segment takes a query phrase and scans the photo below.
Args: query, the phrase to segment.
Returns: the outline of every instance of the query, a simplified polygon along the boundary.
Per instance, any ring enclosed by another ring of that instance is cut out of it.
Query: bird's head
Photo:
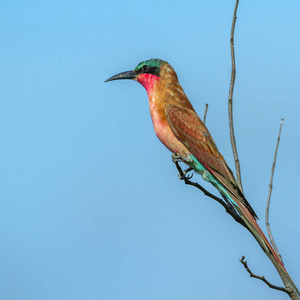
[[[162,70],[163,66],[169,66],[173,71],[173,68],[165,61],[158,59],[151,59],[145,61],[138,64],[134,70],[130,71],[123,72],[113,76],[105,81],[106,82],[114,80],[125,79],[132,79],[139,82],[140,83],[146,88],[147,92],[151,91],[153,87],[153,85],[157,83],[162,75]]]

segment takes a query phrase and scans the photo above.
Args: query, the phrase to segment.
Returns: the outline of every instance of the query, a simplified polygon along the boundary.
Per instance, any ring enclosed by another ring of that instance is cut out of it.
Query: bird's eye
[[[148,65],[144,65],[142,68],[143,72],[147,72],[148,70]]]

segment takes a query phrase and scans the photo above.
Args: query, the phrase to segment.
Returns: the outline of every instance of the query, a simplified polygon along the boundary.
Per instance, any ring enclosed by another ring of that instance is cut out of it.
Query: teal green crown
[[[151,68],[160,68],[165,62],[165,61],[158,59],[152,59],[144,61],[140,63],[139,63],[135,69],[135,71],[139,70],[144,66],[146,65]]]

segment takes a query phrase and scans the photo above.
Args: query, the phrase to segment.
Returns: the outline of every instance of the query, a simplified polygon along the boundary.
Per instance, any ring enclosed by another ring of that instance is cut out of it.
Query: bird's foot
[[[186,174],[194,169],[191,167],[190,167],[180,173],[178,175],[180,180],[184,180],[186,179],[188,180],[192,178],[193,177],[193,173],[192,173],[189,175]]]
[[[174,163],[178,163],[182,161],[181,158],[182,156],[180,154],[173,152],[172,155],[172,160]]]
[[[172,153],[172,160],[175,164],[179,172],[178,176],[180,180],[188,180],[192,178],[193,176],[193,174],[189,175],[186,174],[194,169],[190,167],[188,169],[184,170],[183,171],[179,165],[179,162],[183,162],[187,163],[190,162],[190,159],[181,155],[177,153]]]
[[[172,155],[172,161],[175,163],[183,162],[185,163],[189,163],[193,162],[193,160],[187,157],[177,153],[173,152]]]

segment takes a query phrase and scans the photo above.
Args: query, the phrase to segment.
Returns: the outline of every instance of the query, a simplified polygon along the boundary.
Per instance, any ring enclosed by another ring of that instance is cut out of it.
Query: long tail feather
[[[286,279],[287,278],[298,295],[300,295],[299,291],[286,270],[283,263],[279,257],[276,253],[266,237],[254,218],[247,208],[242,205],[238,200],[239,199],[235,199],[235,202],[241,205],[236,206],[235,204],[235,207],[243,220],[245,223],[247,227],[246,227],[254,237],[257,241],[263,250],[273,263],[277,270],[278,266],[285,274]],[[275,263],[273,260],[274,258],[276,261]]]
[[[258,242],[259,244],[266,254],[271,254],[276,260],[283,269],[285,267],[284,266],[282,262],[278,256],[275,252],[273,248],[259,226],[256,221],[247,209],[242,205],[235,206],[235,207],[246,224],[248,229]],[[237,199],[236,201],[238,203],[239,203]]]

